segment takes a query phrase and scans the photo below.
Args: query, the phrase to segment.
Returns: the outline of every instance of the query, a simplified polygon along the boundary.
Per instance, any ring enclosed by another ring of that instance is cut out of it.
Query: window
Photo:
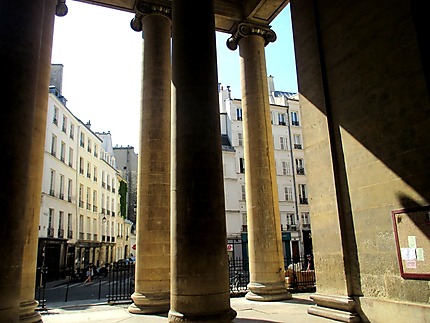
[[[57,137],[54,135],[52,135],[51,144],[51,155],[55,157],[56,157],[57,141]]]
[[[107,190],[110,190],[110,176],[111,175],[107,174],[107,179],[106,180],[107,186]]]
[[[52,228],[53,227],[54,215],[54,209],[50,208],[49,209],[48,224],[48,228]]]
[[[65,156],[66,144],[62,141],[61,140],[60,153],[60,160],[63,162],[65,162]]]
[[[285,127],[286,123],[286,120],[285,113],[278,113],[278,124],[280,125],[284,125]]]
[[[297,159],[295,160],[296,164],[296,170],[298,175],[304,175],[305,173],[304,167],[304,163],[303,159]]]
[[[60,173],[60,185],[59,189],[60,189],[59,197],[60,199],[64,199],[64,175],[61,175]]]
[[[55,194],[55,171],[51,169],[50,172],[50,186],[49,195],[54,196]]]
[[[80,184],[79,189],[79,207],[81,207],[82,208],[84,203],[83,200],[83,190],[84,188],[82,184]]]
[[[112,178],[112,192],[115,192],[115,178]]]
[[[245,171],[245,162],[244,158],[239,158],[239,173],[244,173]]]
[[[79,220],[79,239],[84,239],[84,219],[83,215],[80,215]]]
[[[242,110],[241,108],[237,108],[236,111],[236,116],[237,116],[236,120],[241,121],[242,119]]]
[[[53,123],[58,126],[58,125],[59,109],[56,107],[54,107]]]
[[[295,224],[295,220],[294,215],[293,213],[287,213],[286,215],[287,225],[293,225]]]
[[[75,128],[73,123],[71,123],[70,126],[70,131],[69,135],[72,140],[74,139],[74,128]]]
[[[92,143],[91,139],[88,139],[87,144],[87,151],[90,153],[92,153]]]
[[[84,161],[83,157],[80,157],[79,167],[80,171],[80,175],[81,173],[83,176],[84,172]]]
[[[63,116],[62,125],[62,130],[65,134],[67,130],[67,118],[64,114]]]
[[[91,163],[89,162],[87,162],[87,171],[86,169],[87,174],[87,178],[91,178]]]
[[[306,185],[304,184],[299,184],[299,192],[300,204],[308,204],[307,194],[306,189]]]
[[[68,179],[68,202],[71,202],[72,200],[72,179]]]
[[[101,177],[102,182],[102,186],[104,189],[106,185],[105,180],[105,171],[102,171],[102,179]]]
[[[80,135],[80,146],[84,148],[85,146],[85,134],[81,132]]]
[[[73,168],[73,150],[70,146],[69,148],[69,152],[68,165]]]
[[[309,225],[310,223],[309,212],[302,212],[301,214],[301,218],[303,226]]]
[[[90,210],[91,208],[91,188],[87,187],[86,198],[86,206],[87,210]]]
[[[49,210],[48,221],[47,236],[49,237],[53,237],[54,235],[54,226],[53,228],[54,222],[54,209],[50,208]]]
[[[245,185],[241,185],[241,200],[245,201],[246,199],[246,187]]]
[[[291,175],[291,173],[290,162],[287,160],[283,160],[285,161],[281,161],[282,165],[282,175]]]
[[[64,213],[63,211],[59,211],[59,215],[58,230],[58,238],[63,238],[64,236],[64,230],[63,225],[64,217]]]
[[[294,148],[297,149],[302,149],[301,135],[300,134],[296,134],[293,136],[294,140]]]
[[[280,143],[280,148],[281,150],[285,150],[286,148],[285,142],[285,138],[283,137],[279,137]]]
[[[101,201],[101,209],[102,207],[101,211],[101,214],[105,214],[105,196],[102,192]]]
[[[299,124],[298,113],[294,111],[292,111],[291,114],[291,124],[294,126],[299,126],[300,122]]]
[[[67,237],[68,239],[72,239],[73,238],[72,221],[72,214],[70,213],[68,213],[67,222],[68,220],[67,225]]]
[[[94,157],[96,157],[97,159],[98,155],[98,145],[96,144],[94,144]]]
[[[285,186],[284,189],[284,197],[285,201],[293,201],[293,191],[291,186]]]
[[[97,212],[97,191],[95,190],[93,190],[93,212]]]
[[[243,146],[243,134],[240,132],[237,133],[238,139],[238,146]]]
[[[96,183],[97,181],[97,168],[98,167],[94,166],[93,173],[93,179]]]
[[[114,198],[112,198],[111,203],[111,207],[112,215],[115,216],[115,205]]]

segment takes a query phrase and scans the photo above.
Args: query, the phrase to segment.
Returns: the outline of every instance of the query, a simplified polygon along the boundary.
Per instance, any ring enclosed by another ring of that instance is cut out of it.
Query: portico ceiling
[[[223,32],[230,33],[234,30],[237,23],[245,20],[259,24],[265,25],[269,25],[289,2],[289,0],[215,0],[215,16],[216,30]],[[78,0],[78,1],[101,6],[129,12],[134,12],[134,7],[137,0]],[[146,2],[156,4],[171,5],[172,0],[158,1],[160,0],[155,0]],[[196,13],[189,13],[192,14],[198,14],[198,5],[196,5]]]

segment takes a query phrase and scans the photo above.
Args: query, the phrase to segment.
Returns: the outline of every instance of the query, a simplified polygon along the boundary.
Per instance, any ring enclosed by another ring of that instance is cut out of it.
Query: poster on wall
[[[430,206],[418,207],[419,208],[396,210],[392,211],[392,218],[396,242],[397,252],[400,269],[401,277],[408,279],[430,279]]]

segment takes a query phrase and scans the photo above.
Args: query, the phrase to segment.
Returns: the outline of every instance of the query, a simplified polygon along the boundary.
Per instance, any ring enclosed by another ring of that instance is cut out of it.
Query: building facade
[[[126,218],[135,224],[136,222],[137,195],[137,186],[138,156],[135,152],[133,146],[116,146],[112,148],[116,160],[117,168],[120,172],[122,176],[128,184],[127,197],[127,216]]]
[[[270,110],[275,158],[276,170],[283,249],[286,264],[293,260],[298,262],[305,254],[312,254],[312,243],[307,188],[307,183],[303,150],[299,99],[297,93],[275,91],[273,77],[269,75],[268,82],[269,86]],[[246,161],[244,155],[243,115],[241,99],[231,99],[229,88],[219,87],[220,114],[222,138],[225,197],[229,257],[247,259],[247,219],[245,185]]]
[[[120,211],[120,186],[125,182],[116,168],[115,158],[109,149],[112,145],[110,136],[102,138],[91,130],[90,122],[85,124],[75,116],[66,106],[66,101],[57,86],[50,86],[48,104],[44,158],[39,233],[38,267],[48,267],[49,278],[61,277],[73,270],[82,269],[90,263],[101,266],[127,257],[130,251],[129,238],[131,230],[131,223],[125,220]],[[53,65],[53,71],[58,70],[58,65]]]

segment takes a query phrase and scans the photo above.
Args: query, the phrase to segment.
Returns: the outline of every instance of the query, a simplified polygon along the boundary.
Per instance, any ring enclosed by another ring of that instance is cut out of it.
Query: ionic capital
[[[147,15],[154,14],[162,15],[167,17],[171,20],[171,4],[167,2],[157,1],[157,3],[153,3],[146,1],[142,0],[138,0],[135,5],[134,9],[135,13],[135,17],[131,20],[130,25],[133,30],[138,32],[142,31],[143,26],[142,25],[142,18]]]
[[[270,29],[270,26],[265,25],[261,25],[246,21],[245,21],[238,24],[236,30],[233,34],[227,41],[226,46],[231,50],[236,50],[238,46],[238,42],[243,38],[248,36],[255,35],[261,36],[265,41],[265,46],[270,42],[274,42],[276,39],[276,33]]]

